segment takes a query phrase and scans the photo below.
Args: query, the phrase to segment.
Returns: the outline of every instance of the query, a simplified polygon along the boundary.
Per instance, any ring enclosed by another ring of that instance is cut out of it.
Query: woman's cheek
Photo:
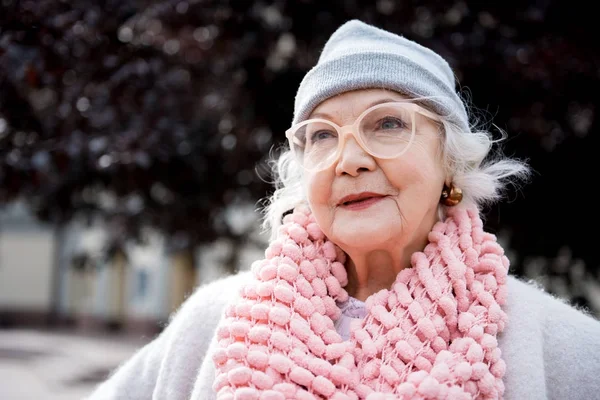
[[[321,172],[322,173],[305,174],[305,187],[309,202],[313,207],[322,206],[328,204],[329,198],[331,194],[331,181],[325,173]]]

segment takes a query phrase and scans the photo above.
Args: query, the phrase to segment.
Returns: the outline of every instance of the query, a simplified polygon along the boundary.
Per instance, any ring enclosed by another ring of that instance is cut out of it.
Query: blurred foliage
[[[486,225],[494,231],[508,230],[516,254],[513,263],[520,273],[526,256],[554,257],[567,246],[573,258],[584,260],[587,268],[597,270],[600,261],[586,225],[598,226],[593,195],[598,143],[598,94],[600,90],[600,54],[595,32],[595,15],[585,3],[554,1],[505,1],[497,4],[457,1],[271,1],[181,0],[173,1],[127,0],[96,2],[77,0],[0,0],[0,203],[25,196],[41,219],[60,222],[80,213],[101,214],[123,235],[134,235],[143,224],[155,225],[181,244],[197,244],[221,235],[237,235],[222,214],[229,205],[256,200],[268,193],[264,161],[273,145],[280,145],[292,116],[294,94],[303,75],[315,62],[328,36],[344,21],[355,17],[418,41],[443,55],[454,67],[464,95],[478,107],[478,115],[510,133],[505,152],[529,161],[537,173],[532,183],[519,192],[509,192],[509,202],[487,210]]]

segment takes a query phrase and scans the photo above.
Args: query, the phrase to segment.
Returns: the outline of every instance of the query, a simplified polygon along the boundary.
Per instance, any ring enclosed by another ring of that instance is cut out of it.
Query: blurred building
[[[143,243],[112,244],[107,231],[100,221],[90,224],[75,220],[64,226],[55,228],[38,223],[21,204],[16,204],[0,212],[0,327],[19,326],[59,326],[98,331],[119,329],[133,332],[154,333],[162,329],[171,314],[198,285],[209,282],[235,270],[247,267],[253,259],[261,256],[263,249],[245,244],[236,248],[226,238],[196,249],[168,250],[163,236],[156,232],[146,232]],[[232,260],[232,252],[236,265],[226,270],[222,267]]]
[[[52,308],[52,287],[54,278],[52,269],[55,247],[52,230],[45,226],[41,226],[31,217],[27,214],[23,206],[19,203],[6,209],[0,213],[0,326],[13,323],[26,324],[41,324],[46,322]]]

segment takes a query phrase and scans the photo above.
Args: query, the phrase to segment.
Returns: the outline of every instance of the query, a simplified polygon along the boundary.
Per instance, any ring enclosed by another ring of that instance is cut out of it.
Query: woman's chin
[[[398,225],[383,222],[375,224],[371,223],[366,224],[359,220],[354,220],[337,227],[333,230],[332,240],[341,247],[345,249],[374,249],[379,248],[385,243],[399,235],[398,229]],[[341,234],[334,234],[338,232]]]

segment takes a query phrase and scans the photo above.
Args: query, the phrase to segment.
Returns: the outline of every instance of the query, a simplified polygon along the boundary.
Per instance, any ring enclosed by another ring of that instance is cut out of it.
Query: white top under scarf
[[[340,335],[344,341],[349,340],[350,336],[350,325],[352,320],[365,318],[367,314],[367,311],[365,303],[355,298],[349,296],[347,301],[338,303],[337,304],[341,311],[341,316],[334,324],[336,330]]]

